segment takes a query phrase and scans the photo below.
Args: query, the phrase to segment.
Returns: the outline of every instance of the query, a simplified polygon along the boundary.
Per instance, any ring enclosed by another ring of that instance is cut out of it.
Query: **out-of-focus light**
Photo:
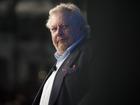
[[[15,10],[18,16],[18,14],[21,15],[25,15],[23,14],[28,15],[26,14],[31,15],[36,15],[43,14],[47,14],[51,7],[52,7],[52,3],[47,1],[38,2],[32,1],[27,1],[29,2],[25,1],[21,1],[23,2],[20,2],[16,5]]]

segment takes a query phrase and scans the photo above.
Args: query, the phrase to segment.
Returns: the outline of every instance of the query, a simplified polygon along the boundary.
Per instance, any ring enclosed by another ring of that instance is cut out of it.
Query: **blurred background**
[[[76,4],[81,9],[88,21],[91,27],[91,39],[96,46],[96,50],[97,74],[98,78],[97,82],[99,82],[98,86],[99,88],[97,97],[99,97],[95,104],[98,105],[102,105],[139,104],[139,86],[140,84],[139,79],[140,75],[139,70],[139,65],[137,65],[137,59],[139,56],[138,48],[139,38],[139,19],[140,7],[139,3],[135,1],[109,0],[0,0],[0,105],[30,105],[44,77],[45,77],[52,66],[55,60],[53,56],[55,51],[51,42],[50,32],[46,29],[45,25],[48,14],[49,9],[55,5],[61,2],[72,2]]]
[[[31,103],[42,81],[47,74],[55,60],[53,55],[55,50],[54,49],[51,42],[50,34],[47,28],[45,27],[46,21],[48,17],[48,12],[52,7],[61,2],[72,2],[78,5],[82,10],[86,17],[87,1],[85,0],[0,0],[0,105],[31,105]]]

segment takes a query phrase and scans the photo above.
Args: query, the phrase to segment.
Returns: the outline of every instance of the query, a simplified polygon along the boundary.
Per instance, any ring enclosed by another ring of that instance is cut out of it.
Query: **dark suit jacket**
[[[50,98],[49,105],[82,105],[90,92],[90,87],[92,79],[91,78],[94,70],[93,67],[94,63],[93,49],[92,45],[89,45],[90,42],[88,41],[83,41],[77,45],[68,58],[67,58],[59,69],[56,75],[52,89],[51,95]],[[42,84],[41,88],[40,88],[38,93],[32,105],[39,105],[40,98],[44,84],[48,78],[51,73],[46,77],[46,78]]]

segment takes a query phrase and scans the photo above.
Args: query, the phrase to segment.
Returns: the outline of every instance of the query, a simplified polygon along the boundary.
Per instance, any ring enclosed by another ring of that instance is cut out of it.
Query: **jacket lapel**
[[[56,100],[60,90],[60,88],[62,84],[64,76],[65,76],[63,71],[61,70],[59,70],[55,78],[54,83],[52,88],[52,92],[50,98],[49,105],[54,105],[54,103]]]
[[[81,54],[78,54],[81,52],[77,50],[77,51],[68,57],[64,62],[58,71],[58,73],[56,75],[53,85],[51,94],[50,98],[49,105],[54,105],[58,96],[58,95],[60,91],[60,89],[63,83],[63,81],[65,77],[68,73],[71,73],[71,69],[72,71],[71,67],[74,63],[74,62],[78,60],[75,60],[79,58],[77,57]]]

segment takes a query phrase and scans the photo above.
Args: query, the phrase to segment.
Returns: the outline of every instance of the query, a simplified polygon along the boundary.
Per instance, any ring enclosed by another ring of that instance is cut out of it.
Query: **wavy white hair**
[[[81,28],[83,30],[80,30],[84,32],[84,34],[89,34],[90,30],[90,28],[88,24],[86,19],[84,17],[82,13],[79,8],[75,5],[71,3],[60,3],[60,4],[56,6],[49,11],[49,17],[46,24],[47,27],[50,28],[50,24],[51,16],[57,12],[66,12],[70,13],[70,14],[76,21],[75,20],[76,24],[78,24]]]

